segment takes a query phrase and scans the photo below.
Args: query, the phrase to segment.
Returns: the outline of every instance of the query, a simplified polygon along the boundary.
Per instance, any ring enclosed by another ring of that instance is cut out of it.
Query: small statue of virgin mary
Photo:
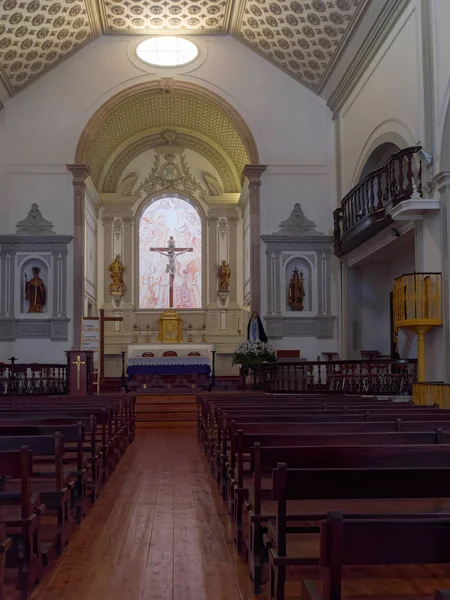
[[[263,325],[259,316],[257,312],[253,311],[250,319],[248,324],[247,335],[247,339],[255,341],[255,340],[259,340],[267,343],[268,339],[264,329]]]

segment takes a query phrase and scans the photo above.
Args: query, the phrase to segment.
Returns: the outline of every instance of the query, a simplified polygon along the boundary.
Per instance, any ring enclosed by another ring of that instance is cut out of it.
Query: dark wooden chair
[[[198,352],[192,351],[194,352],[189,352],[188,356],[200,356],[202,355]]]
[[[163,353],[163,357],[178,357],[177,352],[173,351],[166,351]]]
[[[150,358],[154,357],[154,353],[152,352],[144,352],[142,355],[142,357],[146,357]]]

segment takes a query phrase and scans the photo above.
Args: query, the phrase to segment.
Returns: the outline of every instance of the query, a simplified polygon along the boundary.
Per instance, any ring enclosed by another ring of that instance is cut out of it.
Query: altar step
[[[171,394],[149,393],[147,394],[137,394],[136,399],[135,416],[136,422],[136,426],[140,428],[164,426],[174,427],[178,426],[183,427],[192,427],[196,426],[197,420],[197,413],[196,394]]]

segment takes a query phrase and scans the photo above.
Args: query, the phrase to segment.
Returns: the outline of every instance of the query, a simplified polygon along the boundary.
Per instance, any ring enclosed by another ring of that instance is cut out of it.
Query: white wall
[[[421,25],[420,0],[412,0],[384,44],[348,99],[338,116],[340,160],[341,168],[340,173],[342,197],[357,182],[361,171],[372,150],[381,142],[390,141],[404,147],[423,139],[424,132]]]
[[[46,217],[52,220],[58,233],[73,233],[73,189],[65,165],[74,161],[75,148],[83,128],[96,109],[117,92],[136,83],[160,79],[161,75],[143,72],[127,56],[128,45],[133,38],[124,36],[103,36],[80,51],[6,103],[0,118],[1,144],[8,149],[5,171],[0,180],[0,233],[12,233],[17,221],[26,215],[32,201],[37,202]],[[333,204],[332,177],[332,162],[333,134],[330,113],[322,100],[232,37],[201,37],[206,49],[206,60],[191,73],[179,74],[173,69],[173,77],[203,86],[217,93],[234,106],[249,126],[256,141],[261,164],[269,164],[268,189],[262,192],[262,214],[263,232],[275,232],[280,220],[288,217],[295,201],[301,201],[309,218],[316,220],[319,230],[328,231],[331,225],[331,208]],[[35,358],[41,344],[29,342],[23,360]],[[296,175],[276,173],[271,170],[280,166],[294,168]],[[69,299],[72,293],[69,273]],[[264,257],[261,272],[265,273]]]
[[[405,243],[399,238],[393,241],[387,248],[383,249],[383,260],[378,260],[375,254],[372,262],[368,259],[368,264],[360,268],[360,289],[359,293],[360,313],[360,350],[377,350],[383,354],[390,355],[391,350],[390,329],[390,314],[389,295],[393,288],[394,278],[404,274],[414,272],[415,266],[414,240],[411,233]],[[417,357],[415,338],[414,334],[400,331],[398,341],[400,358],[413,358]],[[388,253],[389,259],[385,260]]]
[[[440,149],[441,149],[445,117],[450,101],[450,62],[448,58],[450,54],[450,37],[448,34],[448,24],[450,21],[450,3],[446,0],[430,0],[431,26],[434,79],[434,86],[433,90],[434,98],[434,107],[435,145],[433,153],[435,160],[435,172],[439,172],[441,168],[440,163]]]

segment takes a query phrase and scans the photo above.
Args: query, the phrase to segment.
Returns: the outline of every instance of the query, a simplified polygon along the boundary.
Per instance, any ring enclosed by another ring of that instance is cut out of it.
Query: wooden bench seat
[[[286,572],[290,557],[286,553],[286,544],[288,533],[288,500],[327,500],[394,499],[398,500],[409,499],[435,499],[438,507],[444,508],[442,499],[450,499],[450,467],[397,468],[323,469],[288,469],[285,464],[280,464],[273,472],[273,499],[277,502],[276,521],[273,530],[277,534],[266,541],[269,559],[271,589],[275,590],[275,600],[284,600],[284,591]],[[298,557],[292,557],[293,561],[298,564]]]
[[[439,578],[439,584],[445,583],[444,576],[450,582],[450,575],[448,568],[450,561],[450,518],[399,518],[372,517],[348,518],[338,513],[330,513],[321,526],[320,537],[319,563],[323,580],[322,592],[313,580],[305,579],[302,583],[302,600],[341,600],[343,579],[350,578],[352,593],[367,592],[367,579],[371,577],[370,594],[371,599],[377,595],[376,581],[386,577],[388,569],[380,569],[380,565],[433,565],[433,569],[428,572],[429,579],[433,581]],[[433,590],[416,584],[421,572],[410,568],[403,571],[403,579],[410,577],[416,592],[429,593]],[[366,588],[358,590],[356,583],[359,573],[360,578],[366,580]],[[446,570],[435,569],[438,564],[446,564]],[[276,590],[272,590],[271,597],[276,597]],[[356,567],[351,570],[345,567]],[[378,569],[370,568],[377,565]],[[398,569],[395,574],[399,577]],[[408,589],[402,591],[408,593]]]

